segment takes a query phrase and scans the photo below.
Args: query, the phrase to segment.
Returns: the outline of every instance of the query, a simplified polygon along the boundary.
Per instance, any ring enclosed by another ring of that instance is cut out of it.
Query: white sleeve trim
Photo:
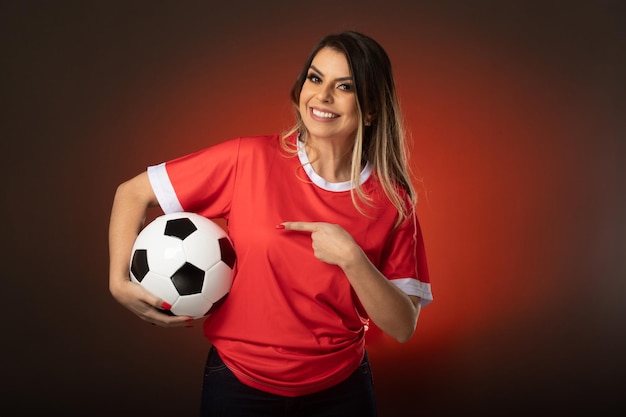
[[[149,166],[147,170],[149,180],[161,208],[165,214],[184,211],[178,199],[165,168],[165,162],[154,166]]]
[[[414,278],[402,278],[398,279],[394,279],[389,281],[401,290],[408,295],[416,296],[420,298],[421,302],[420,301],[421,307],[425,307],[427,305],[433,300],[433,296],[431,290],[431,284],[422,282]]]

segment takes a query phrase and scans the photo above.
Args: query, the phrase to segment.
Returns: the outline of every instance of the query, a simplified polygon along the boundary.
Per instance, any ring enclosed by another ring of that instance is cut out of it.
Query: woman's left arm
[[[407,342],[415,332],[417,322],[420,310],[420,298],[407,295],[389,281],[371,262],[361,248],[347,231],[340,226],[328,223],[310,222],[286,222],[282,224],[286,230],[295,230],[311,233],[312,245],[316,257],[320,260],[327,263],[337,265],[342,269],[371,320],[384,332],[402,343]]]

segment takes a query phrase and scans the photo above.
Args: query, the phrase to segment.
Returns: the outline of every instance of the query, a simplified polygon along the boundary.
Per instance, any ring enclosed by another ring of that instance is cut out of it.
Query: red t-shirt
[[[211,219],[224,218],[237,255],[237,263],[233,285],[226,301],[203,322],[205,336],[215,345],[223,360],[241,382],[264,391],[287,396],[308,394],[328,388],[348,377],[358,366],[363,356],[368,318],[343,272],[338,266],[324,263],[313,256],[310,234],[276,229],[276,225],[285,221],[319,221],[337,224],[347,230],[381,272],[407,294],[421,297],[423,306],[432,299],[421,232],[415,214],[396,229],[397,210],[384,195],[375,175],[368,164],[361,174],[362,189],[373,198],[374,208],[366,208],[368,217],[358,212],[352,201],[349,183],[327,183],[314,172],[303,149],[296,155],[287,154],[281,147],[279,135],[233,139],[147,169],[150,180],[164,212],[186,211],[199,213]]]

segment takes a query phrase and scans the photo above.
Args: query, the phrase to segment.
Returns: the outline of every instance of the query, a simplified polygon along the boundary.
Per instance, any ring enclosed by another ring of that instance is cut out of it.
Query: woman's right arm
[[[113,297],[122,305],[144,320],[163,326],[179,326],[186,325],[190,317],[178,316],[171,316],[158,311],[163,305],[163,300],[152,295],[139,284],[133,283],[130,279],[129,268],[131,252],[136,238],[143,226],[148,208],[157,206],[158,202],[148,178],[147,172],[143,172],[135,177],[119,185],[116,191],[110,216],[109,233],[109,289]]]

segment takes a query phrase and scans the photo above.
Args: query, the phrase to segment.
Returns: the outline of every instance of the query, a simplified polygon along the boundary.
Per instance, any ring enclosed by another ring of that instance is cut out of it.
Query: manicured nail
[[[278,224],[274,227],[276,227],[276,229],[283,229],[286,227],[282,224]]]
[[[172,306],[168,303],[164,301],[165,302],[162,302],[161,308],[165,310],[171,310]]]
[[[189,318],[185,320],[187,321],[185,322],[191,322],[195,320],[193,318]]]

